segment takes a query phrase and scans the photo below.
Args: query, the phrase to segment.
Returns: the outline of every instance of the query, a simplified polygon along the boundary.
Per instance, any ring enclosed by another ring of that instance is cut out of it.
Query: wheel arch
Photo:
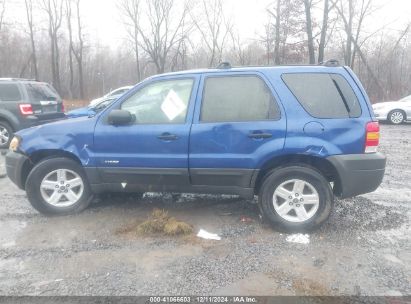
[[[275,157],[265,162],[259,171],[257,176],[254,181],[253,187],[256,194],[259,193],[260,188],[266,176],[272,171],[276,169],[281,168],[288,166],[301,166],[308,167],[318,172],[324,176],[328,182],[334,182],[333,192],[338,196],[341,192],[341,184],[339,175],[337,169],[327,159],[314,156],[310,155],[305,155],[296,154],[292,155],[286,155]]]
[[[82,165],[81,162],[77,156],[72,153],[62,150],[46,149],[48,150],[40,150],[36,151],[30,155],[29,159],[24,163],[22,168],[21,179],[22,185],[25,185],[28,176],[35,165],[46,159],[59,158],[59,157],[66,158],[70,159],[76,162],[80,165]]]
[[[18,129],[18,121],[11,115],[7,112],[5,111],[1,111],[0,109],[0,121],[4,122],[8,124],[9,124],[12,129],[13,133],[14,132]]]

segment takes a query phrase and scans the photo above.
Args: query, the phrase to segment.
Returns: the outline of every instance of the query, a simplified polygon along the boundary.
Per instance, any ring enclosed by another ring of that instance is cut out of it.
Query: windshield
[[[28,94],[31,101],[53,101],[61,99],[57,92],[55,91],[53,87],[46,83],[27,83],[25,85],[27,89]]]
[[[411,95],[407,95],[409,96],[403,97],[403,98],[398,101],[401,102],[411,101]]]
[[[97,112],[100,111],[105,108],[109,105],[115,100],[117,99],[115,98],[108,98],[110,99],[105,99],[100,102],[96,105],[90,108]]]

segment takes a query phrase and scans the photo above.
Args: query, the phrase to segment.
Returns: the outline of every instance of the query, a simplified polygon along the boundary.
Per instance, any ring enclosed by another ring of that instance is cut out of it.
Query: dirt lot
[[[6,178],[0,178],[0,295],[191,295],[195,294],[254,295],[411,295],[411,125],[397,126],[382,125],[382,150],[388,157],[388,166],[383,185],[374,193],[337,202],[331,218],[320,230],[310,234],[308,244],[287,242],[287,234],[273,230],[260,222],[255,204],[228,196],[201,196],[185,195],[181,197],[147,194],[141,200],[118,196],[96,199],[92,206],[80,215],[48,218],[41,215],[31,208],[23,192],[19,190]],[[133,232],[133,227],[147,218],[154,207],[166,209],[172,215],[193,225],[196,232],[201,228],[221,235],[222,241],[202,240],[194,236],[184,237],[142,237]],[[245,216],[246,222],[239,220]]]

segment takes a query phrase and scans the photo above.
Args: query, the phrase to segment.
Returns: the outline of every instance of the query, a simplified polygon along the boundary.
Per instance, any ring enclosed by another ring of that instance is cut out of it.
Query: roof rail
[[[219,69],[231,69],[232,67],[230,63],[228,62],[221,62],[221,64],[220,62],[216,68]]]
[[[339,67],[340,65],[339,61],[335,59],[331,59],[324,62],[322,62],[319,64],[327,67]]]

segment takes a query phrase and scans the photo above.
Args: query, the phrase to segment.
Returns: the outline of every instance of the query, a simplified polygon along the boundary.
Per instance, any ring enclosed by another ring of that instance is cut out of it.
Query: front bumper
[[[381,109],[377,109],[379,110],[373,110],[375,118],[378,120],[387,120],[388,115],[389,111],[390,110]]]
[[[6,168],[7,174],[11,181],[17,185],[20,189],[24,190],[25,186],[23,183],[22,175],[25,162],[29,160],[28,157],[22,154],[10,151],[9,151],[6,156]]]
[[[333,165],[336,168],[339,178],[335,192],[339,197],[344,198],[351,197],[362,194],[372,192],[377,189],[381,183],[385,173],[386,157],[381,153],[371,153],[368,154],[333,155],[327,158]]]

